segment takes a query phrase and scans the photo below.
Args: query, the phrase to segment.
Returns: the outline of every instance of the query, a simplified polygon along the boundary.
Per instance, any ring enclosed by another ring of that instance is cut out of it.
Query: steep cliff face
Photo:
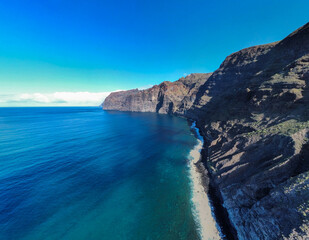
[[[239,239],[275,239],[308,236],[309,193],[308,189],[309,163],[308,147],[309,121],[309,23],[279,42],[244,49],[227,57],[220,67],[199,90],[197,100],[189,111],[198,115],[201,127],[208,140],[208,159],[205,160],[215,185],[220,189],[225,207],[229,213],[230,219],[237,232]]]
[[[183,113],[192,106],[196,98],[196,94],[200,86],[205,83],[211,74],[191,74],[174,82],[164,82],[149,89],[143,90],[134,90],[111,93],[106,99],[103,104],[103,109],[108,110],[132,111],[143,112],[147,112],[170,113],[168,114],[177,113]]]
[[[135,111],[140,111],[140,104],[147,107],[141,109],[156,112],[177,114],[197,119],[200,128],[207,141],[208,156],[204,160],[212,180],[211,184],[218,189],[231,222],[237,233],[238,239],[301,239],[305,236],[309,236],[309,89],[309,22],[281,41],[274,43],[248,48],[232,54],[226,58],[219,68],[213,74],[203,75],[193,75],[172,83],[164,83],[149,90],[125,92],[119,95],[113,94],[105,101],[104,109],[111,109]]]

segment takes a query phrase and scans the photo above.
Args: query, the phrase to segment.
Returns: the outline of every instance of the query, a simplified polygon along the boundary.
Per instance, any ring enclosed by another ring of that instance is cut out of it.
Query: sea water
[[[198,142],[190,130],[188,123],[185,119],[151,113],[140,113],[108,112],[95,107],[72,107],[48,108],[0,108],[0,239],[5,240],[82,239],[88,240],[147,239],[173,240],[190,239],[200,239],[200,228],[196,222],[192,201],[192,193],[190,175],[189,153]]]

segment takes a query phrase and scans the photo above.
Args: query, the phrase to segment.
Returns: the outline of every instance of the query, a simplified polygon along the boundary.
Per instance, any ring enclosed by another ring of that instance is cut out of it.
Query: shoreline
[[[189,157],[189,164],[192,193],[192,204],[194,217],[196,222],[201,239],[214,240],[219,240],[224,239],[222,234],[221,229],[216,220],[213,207],[208,195],[208,190],[209,180],[207,176],[207,171],[204,166],[202,162],[202,152],[204,144],[203,137],[200,135],[199,130],[196,126],[196,122],[192,122],[191,129],[196,134],[198,143],[195,146],[190,152]]]
[[[203,174],[203,178],[207,179],[207,182],[203,182],[204,189],[208,197],[210,203],[212,207],[212,212],[215,220],[219,229],[222,240],[237,240],[238,238],[236,230],[231,223],[227,210],[225,209],[223,200],[219,189],[212,180],[207,166],[207,160],[209,155],[208,150],[208,145],[207,141],[204,141],[202,150],[201,151],[201,155],[200,164],[202,169],[204,169],[201,174]],[[203,139],[207,140],[205,133],[200,129],[199,122],[195,121],[196,123],[196,130],[198,131],[198,135]],[[193,120],[190,121],[193,122]]]

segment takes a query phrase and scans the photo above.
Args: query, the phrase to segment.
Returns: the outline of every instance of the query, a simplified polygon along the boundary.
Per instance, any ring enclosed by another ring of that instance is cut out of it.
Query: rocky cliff
[[[182,115],[196,120],[206,140],[207,153],[203,160],[211,178],[211,185],[218,190],[217,193],[228,215],[231,224],[235,230],[239,239],[302,239],[309,234],[309,90],[309,22],[281,41],[269,44],[248,48],[232,54],[225,59],[218,70],[211,74],[192,74],[175,82],[166,82],[143,91],[135,90],[113,93],[104,101],[104,109],[110,109],[126,111],[147,111]]]
[[[184,114],[186,110],[191,108],[196,99],[196,95],[201,85],[205,83],[211,74],[198,74],[191,74],[184,78],[179,79],[178,81],[172,82],[166,81],[158,85],[156,85],[151,88],[144,90],[137,90],[139,89],[111,93],[106,99],[103,104],[103,108],[106,110],[135,111],[140,112],[155,112],[172,114],[178,112]]]

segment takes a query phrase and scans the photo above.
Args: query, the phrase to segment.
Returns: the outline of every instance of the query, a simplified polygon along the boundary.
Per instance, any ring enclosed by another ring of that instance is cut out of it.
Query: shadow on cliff
[[[269,195],[272,190],[289,179],[303,173],[309,171],[309,164],[303,160],[308,159],[308,144],[303,145],[299,154],[295,154],[295,142],[292,137],[267,133],[256,138],[252,143],[245,137],[239,135],[253,132],[257,129],[243,126],[244,123],[257,123],[266,125],[270,124],[269,119],[273,120],[273,124],[290,119],[305,121],[309,120],[308,106],[309,102],[309,22],[301,28],[292,33],[280,42],[248,48],[235,53],[227,57],[218,70],[213,73],[203,86],[199,88],[193,106],[185,113],[188,117],[199,119],[199,125],[202,126],[209,141],[216,139],[216,143],[210,147],[209,163],[217,170],[211,174],[215,176],[215,184],[220,185],[220,189],[229,188],[233,185],[242,190],[245,197],[239,208],[250,210],[257,202],[267,197],[271,199]],[[283,234],[288,237],[294,227],[300,227],[302,221],[287,220],[285,215],[277,218],[280,227],[290,225],[285,229],[281,229]],[[286,204],[281,210],[285,212]],[[256,120],[257,115],[262,117]],[[302,70],[298,71],[300,65]]]
[[[308,85],[309,71],[298,77],[306,81],[307,87],[304,92],[303,98],[299,102],[294,102],[295,98],[292,95],[289,99],[287,95],[279,97],[273,97],[274,93],[278,93],[288,86],[283,80],[273,84],[272,92],[268,92],[260,89],[261,85],[272,78],[276,74],[289,74],[289,70],[297,59],[309,54],[309,22],[301,28],[297,30],[281,41],[276,43],[268,44],[244,49],[227,57],[218,70],[213,73],[203,86],[201,86],[196,95],[196,99],[192,108],[187,111],[187,115],[191,115],[201,118],[204,123],[216,121],[222,121],[244,119],[250,120],[252,113],[269,113],[271,116],[284,114],[287,110],[281,107],[287,107],[291,109],[303,108],[308,102]],[[258,101],[267,96],[267,101],[258,104]],[[293,79],[290,79],[290,87],[295,87],[293,84]]]

